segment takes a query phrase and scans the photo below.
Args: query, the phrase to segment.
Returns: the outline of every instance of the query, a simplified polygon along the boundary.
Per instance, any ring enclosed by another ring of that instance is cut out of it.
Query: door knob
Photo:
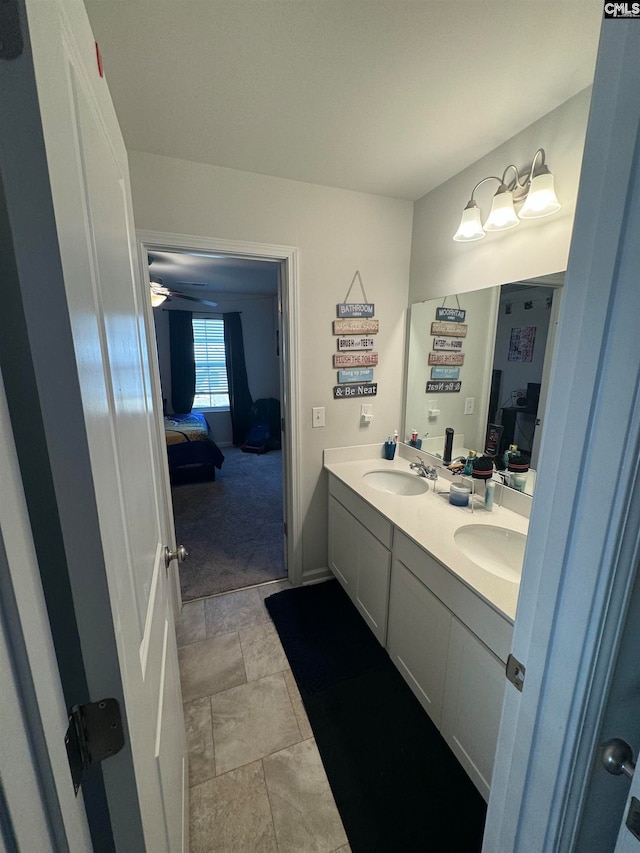
[[[601,745],[601,751],[600,755],[601,761],[605,769],[610,773],[614,775],[620,775],[624,774],[629,778],[633,777],[635,769],[632,750],[628,743],[618,738],[614,738]]]
[[[175,551],[171,551],[168,546],[165,546],[164,551],[165,566],[168,568],[172,560],[176,560],[180,563],[184,562],[188,555],[188,553],[184,545],[177,546]]]

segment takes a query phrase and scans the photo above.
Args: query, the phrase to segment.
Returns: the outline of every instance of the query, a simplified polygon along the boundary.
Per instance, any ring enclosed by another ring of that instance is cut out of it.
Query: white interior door
[[[82,793],[74,797],[64,742],[68,721],[55,656],[13,439],[2,378],[0,373],[0,568],[0,718],[2,725],[0,740],[0,842],[3,850],[37,851],[44,853],[67,849],[75,853],[84,853],[92,847]]]
[[[31,234],[23,218],[15,217],[13,225],[25,316],[57,502],[69,568],[70,589],[90,690],[121,691],[144,848],[152,853],[188,850],[186,834],[186,752],[172,607],[163,547],[174,546],[166,522],[169,497],[160,470],[162,455],[155,423],[148,343],[144,325],[145,293],[139,281],[126,153],[106,84],[100,74],[95,44],[81,0],[26,0],[25,7],[39,112],[40,131],[43,139],[55,232],[40,233],[34,219]],[[125,797],[126,756],[115,757],[103,765],[104,782],[117,850],[143,850],[141,843],[132,841],[131,796]],[[66,323],[41,333],[48,292],[39,308],[33,297],[39,289],[56,287],[52,270],[51,281],[29,280],[25,272],[44,243],[56,239],[62,275],[55,312],[66,302]],[[87,457],[69,447],[64,457],[65,430],[78,431],[77,421],[70,428],[48,398],[53,380],[60,396],[78,405]],[[22,127],[4,124],[0,134],[4,160],[21,170]],[[79,504],[81,490],[95,503],[96,535],[80,528],[85,507]],[[98,626],[109,618],[117,660],[110,659],[108,643],[101,649]],[[14,172],[6,193],[9,212],[22,204]],[[57,361],[58,370],[47,377],[51,361]]]

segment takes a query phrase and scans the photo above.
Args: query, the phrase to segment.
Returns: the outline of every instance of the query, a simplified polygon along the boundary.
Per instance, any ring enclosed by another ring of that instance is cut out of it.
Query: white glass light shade
[[[458,229],[456,233],[453,237],[453,241],[464,242],[468,242],[482,239],[485,235],[481,221],[479,208],[474,201],[470,201],[463,212],[461,221]]]
[[[519,220],[515,212],[513,204],[513,193],[505,189],[494,196],[490,213],[484,225],[484,231],[489,232],[498,231],[511,229],[519,224]]]
[[[151,303],[153,308],[157,307],[160,305],[166,300],[167,296],[160,293],[155,293],[151,288]]]
[[[547,171],[533,178],[525,202],[518,216],[522,219],[540,218],[554,213],[559,210],[561,206],[555,194],[553,174]]]

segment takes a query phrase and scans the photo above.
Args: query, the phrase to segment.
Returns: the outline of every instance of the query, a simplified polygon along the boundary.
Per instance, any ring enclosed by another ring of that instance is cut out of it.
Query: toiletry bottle
[[[385,459],[389,460],[393,460],[394,458],[396,447],[396,442],[393,441],[390,434],[387,440],[384,445],[384,453]]]
[[[394,431],[393,440],[394,444],[397,444],[398,440],[398,431],[396,430]]]
[[[412,429],[411,433],[410,446],[415,447],[413,448],[417,447],[418,435],[417,430],[413,429]]]
[[[467,458],[464,465],[463,473],[468,476],[472,475],[473,469],[473,460],[476,456],[476,451],[470,450]]]
[[[518,447],[514,444],[510,444],[504,454],[503,459],[504,467],[506,468],[508,467],[510,458],[514,456],[518,455]]]
[[[454,432],[453,428],[447,427],[445,431],[445,442],[443,454],[443,463],[447,465],[451,463]]]
[[[493,511],[495,491],[495,482],[492,480],[488,480],[485,485],[485,495],[484,506],[487,511],[491,512]]]

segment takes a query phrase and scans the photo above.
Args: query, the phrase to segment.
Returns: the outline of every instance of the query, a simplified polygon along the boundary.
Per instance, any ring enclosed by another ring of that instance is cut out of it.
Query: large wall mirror
[[[407,364],[404,439],[417,432],[424,450],[442,455],[446,427],[454,428],[454,455],[462,455],[471,448],[481,453],[484,449],[488,423],[502,425],[501,451],[513,444],[530,455],[532,472],[526,491],[532,493],[537,465],[564,275],[560,273],[413,304],[411,308]]]

